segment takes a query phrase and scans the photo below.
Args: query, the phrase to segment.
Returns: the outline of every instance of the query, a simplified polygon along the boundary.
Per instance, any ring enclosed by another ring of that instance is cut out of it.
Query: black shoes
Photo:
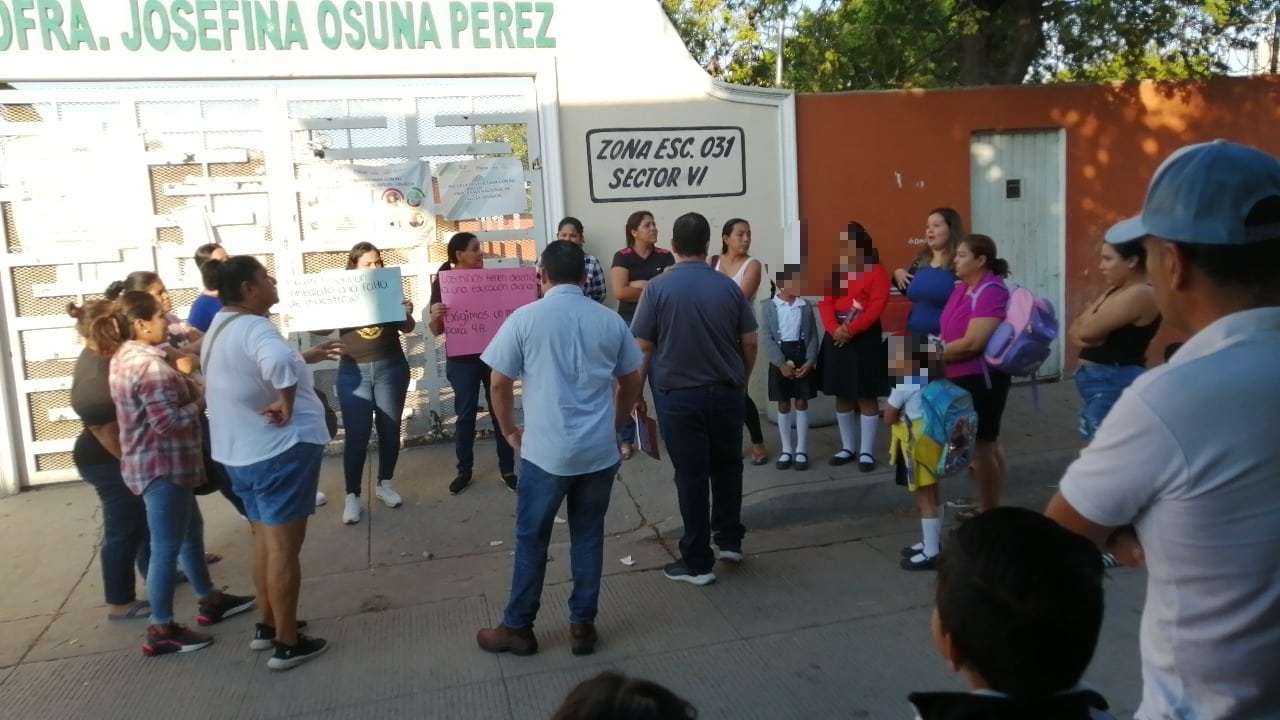
[[[472,479],[470,474],[460,474],[449,484],[449,491],[451,495],[457,495],[466,489],[470,484]]]
[[[291,646],[278,643],[274,643],[275,650],[273,656],[269,659],[267,664],[270,669],[280,671],[289,670],[318,657],[326,652],[329,647],[327,641],[317,638],[311,638],[298,633],[296,644]]]

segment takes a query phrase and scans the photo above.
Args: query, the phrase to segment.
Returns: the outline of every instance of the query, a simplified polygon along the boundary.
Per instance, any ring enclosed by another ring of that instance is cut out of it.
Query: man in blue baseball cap
[[[1217,720],[1274,717],[1280,712],[1280,425],[1280,187],[1280,160],[1257,149],[1220,140],[1179,149],[1163,163],[1152,178],[1141,215],[1113,226],[1105,238],[1111,243],[1142,239],[1148,252],[1148,272],[1164,322],[1188,339],[1168,363],[1144,374],[1126,390],[1100,428],[1096,439],[1068,469],[1046,514],[1117,555],[1124,564],[1149,570],[1140,639],[1145,690],[1136,718],[1213,718]]]

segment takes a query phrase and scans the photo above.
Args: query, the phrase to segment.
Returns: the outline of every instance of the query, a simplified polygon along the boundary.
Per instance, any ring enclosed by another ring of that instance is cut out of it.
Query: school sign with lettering
[[[516,49],[555,49],[555,2],[367,0],[143,0],[0,0],[0,52],[96,52],[149,50],[159,52],[242,52],[320,50]]]
[[[588,169],[591,198],[596,203],[742,196],[746,193],[746,159],[744,151],[745,132],[741,127],[661,127],[655,128],[594,129],[587,133]]]

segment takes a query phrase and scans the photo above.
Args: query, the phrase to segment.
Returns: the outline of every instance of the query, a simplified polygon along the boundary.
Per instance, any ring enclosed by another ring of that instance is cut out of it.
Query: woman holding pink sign
[[[479,392],[482,386],[493,423],[500,474],[508,489],[515,492],[519,480],[514,470],[514,451],[505,438],[505,434],[492,410],[490,395],[491,370],[477,354],[449,356],[446,360],[446,376],[453,390],[456,416],[454,438],[458,474],[449,485],[449,492],[455,496],[466,489],[472,481],[476,417],[478,408]],[[444,335],[444,323],[447,307],[442,301],[439,274],[452,270],[483,270],[483,253],[478,239],[473,233],[459,232],[451,238],[447,247],[447,262],[440,267],[431,287],[429,328],[435,336]]]

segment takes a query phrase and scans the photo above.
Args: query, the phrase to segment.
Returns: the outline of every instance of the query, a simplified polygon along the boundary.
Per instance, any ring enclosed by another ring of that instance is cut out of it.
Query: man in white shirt
[[[1189,339],[1167,364],[1147,372],[1127,389],[1099,429],[1095,440],[1069,468],[1046,514],[1112,552],[1126,565],[1148,568],[1149,578],[1141,631],[1144,688],[1137,718],[1212,718],[1216,720],[1274,717],[1280,710],[1280,448],[1275,432],[1280,422],[1280,384],[1275,369],[1280,352],[1280,161],[1254,148],[1219,141],[1182,148],[1165,160],[1152,179],[1141,215],[1112,227],[1105,239],[1112,244],[1142,239],[1148,253],[1147,270],[1165,323]]]
[[[558,239],[546,248],[540,262],[544,298],[517,310],[505,322],[480,358],[492,369],[492,408],[512,447],[520,451],[522,465],[517,489],[516,544],[511,595],[500,625],[477,632],[477,644],[486,651],[530,655],[538,651],[533,624],[539,609],[550,538],[557,512],[567,497],[573,591],[568,601],[573,655],[592,654],[597,640],[595,625],[603,561],[604,523],[621,455],[615,438],[641,394],[642,353],[621,316],[583,294],[584,252],[579,245]],[[524,430],[515,425],[513,383],[523,377]]]
[[[302,635],[296,617],[300,583],[299,557],[309,516],[313,515],[323,449],[330,439],[324,420],[324,411],[304,359],[265,316],[279,300],[275,281],[254,256],[238,256],[227,259],[218,270],[219,296],[225,306],[214,317],[203,340],[201,366],[205,375],[213,458],[224,465],[252,527],[254,539],[253,573],[262,616],[249,647],[255,650],[275,649],[267,667],[286,671],[326,652],[327,641]],[[312,362],[333,351],[335,343],[318,346]]]

